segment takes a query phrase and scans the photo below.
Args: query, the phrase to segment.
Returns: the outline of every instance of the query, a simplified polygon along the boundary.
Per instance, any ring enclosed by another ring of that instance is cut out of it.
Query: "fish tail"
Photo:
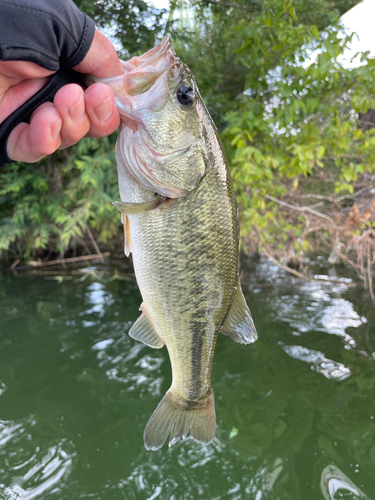
[[[186,438],[190,432],[190,438],[200,443],[208,443],[212,441],[215,435],[216,424],[213,389],[204,400],[196,402],[179,400],[171,390],[167,392],[150,418],[146,426],[144,433],[144,444],[146,449],[151,450],[156,450],[162,447],[168,436],[170,434],[169,447],[180,439]]]

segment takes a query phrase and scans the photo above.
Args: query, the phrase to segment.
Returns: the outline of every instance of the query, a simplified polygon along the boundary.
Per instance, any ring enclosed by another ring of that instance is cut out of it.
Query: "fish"
[[[144,444],[147,450],[159,450],[169,436],[169,446],[188,436],[199,443],[209,443],[214,439],[216,430],[214,395],[211,385],[211,373],[215,346],[219,332],[242,344],[250,344],[256,340],[257,334],[251,314],[241,289],[238,272],[239,226],[236,201],[225,152],[217,130],[202,99],[192,73],[176,54],[169,37],[165,37],[160,44],[142,55],[123,62],[124,75],[100,80],[112,88],[121,119],[121,123],[115,150],[121,201],[114,202],[121,212],[125,238],[124,251],[127,256],[132,253],[135,274],[142,297],[141,314],[129,331],[130,336],[152,348],[167,347],[172,369],[172,384],[147,423],[144,433]]]

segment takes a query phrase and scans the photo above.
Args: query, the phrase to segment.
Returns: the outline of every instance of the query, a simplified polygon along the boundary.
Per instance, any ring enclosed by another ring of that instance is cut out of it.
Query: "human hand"
[[[78,84],[67,84],[56,93],[53,103],[45,103],[40,105],[31,116],[30,124],[22,123],[15,127],[9,136],[7,143],[7,155],[14,161],[34,162],[58,149],[63,149],[77,142],[84,136],[101,137],[111,134],[119,125],[119,116],[111,89],[103,84],[97,83],[84,90]],[[47,83],[49,76],[54,73],[32,62],[22,61],[0,61],[0,123],[37,92]],[[76,72],[92,75],[99,78],[115,76],[124,72],[112,43],[100,32],[96,31],[91,47],[82,62],[73,68]]]

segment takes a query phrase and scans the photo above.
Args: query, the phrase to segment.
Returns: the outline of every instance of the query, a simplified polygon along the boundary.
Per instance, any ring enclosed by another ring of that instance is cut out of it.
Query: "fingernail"
[[[69,114],[72,120],[72,121],[77,122],[79,123],[84,121],[86,117],[84,101],[80,99],[69,111]]]
[[[104,100],[100,106],[96,107],[94,107],[94,112],[98,121],[104,122],[108,120],[111,116],[113,111],[113,105],[111,97],[109,96]]]
[[[59,120],[52,124],[51,125],[51,135],[53,139],[57,138],[59,135],[61,131],[62,121],[60,118]]]

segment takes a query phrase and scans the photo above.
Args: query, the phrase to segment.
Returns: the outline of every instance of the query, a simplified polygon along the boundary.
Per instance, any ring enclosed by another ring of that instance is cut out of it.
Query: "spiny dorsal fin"
[[[122,214],[132,215],[136,215],[146,211],[151,210],[157,207],[165,201],[165,197],[156,194],[155,199],[145,203],[134,203],[117,201],[112,203],[120,210]]]
[[[143,304],[142,304],[140,309],[142,310],[142,314],[136,321],[131,328],[128,334],[133,338],[153,348],[161,348],[164,344],[161,340],[157,333],[148,316],[144,309]]]
[[[236,290],[228,313],[221,330],[224,334],[228,336],[238,343],[247,344],[254,342],[257,338],[257,334],[251,314],[242,292],[240,282],[238,281]]]

